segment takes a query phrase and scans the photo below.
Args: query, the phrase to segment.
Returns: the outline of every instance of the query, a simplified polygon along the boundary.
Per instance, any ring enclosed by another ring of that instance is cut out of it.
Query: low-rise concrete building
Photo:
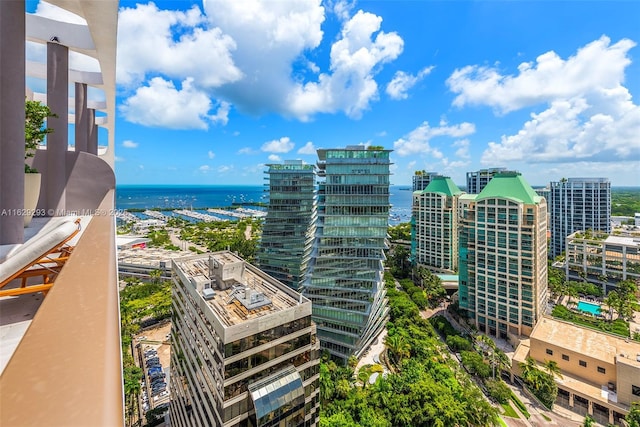
[[[567,236],[565,269],[567,280],[580,281],[584,280],[602,287],[604,292],[608,292],[616,288],[616,283],[623,280],[633,280],[640,284],[640,237],[613,236],[606,233],[590,231],[579,231]]]
[[[192,254],[187,251],[174,251],[161,248],[151,247],[134,247],[118,247],[117,255],[118,265],[118,273],[120,277],[137,277],[143,279],[150,279],[152,271],[157,270],[161,271],[161,280],[171,280],[171,259],[182,257]]]
[[[528,340],[523,340],[517,348],[513,358],[512,373],[517,376],[521,376],[522,371],[519,365],[529,356],[541,365],[548,360],[555,361],[560,369],[562,377],[556,377],[558,396],[555,404],[571,410],[581,415],[590,414],[598,423],[622,425],[620,422],[629,411],[631,403],[640,400],[640,343],[544,316],[537,324]]]

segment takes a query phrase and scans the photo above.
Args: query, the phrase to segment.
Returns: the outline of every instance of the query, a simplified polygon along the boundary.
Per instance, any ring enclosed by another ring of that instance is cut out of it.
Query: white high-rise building
[[[412,189],[415,193],[415,191],[421,191],[425,189],[429,184],[434,177],[439,176],[438,172],[428,172],[424,170],[415,171],[414,176],[412,178]]]
[[[549,203],[550,227],[551,239],[550,244],[549,257],[554,258],[562,253],[565,249],[566,237],[574,232],[587,230],[600,231],[607,233],[611,233],[611,184],[608,178],[570,178],[550,183]]]
[[[503,167],[499,168],[494,168],[482,169],[478,171],[467,172],[466,176],[467,182],[467,193],[472,194],[479,194],[493,177],[497,174],[507,172],[507,169]]]

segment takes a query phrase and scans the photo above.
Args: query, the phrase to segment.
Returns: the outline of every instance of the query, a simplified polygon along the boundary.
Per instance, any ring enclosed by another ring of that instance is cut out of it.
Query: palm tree
[[[605,298],[603,302],[603,304],[609,308],[609,320],[611,321],[613,320],[613,316],[614,310],[615,309],[620,306],[620,298],[617,291],[613,291],[609,292],[609,293]]]
[[[355,369],[358,363],[358,358],[353,355],[351,355],[348,359],[347,364],[351,369]]]
[[[494,341],[488,336],[483,334],[478,334],[475,338],[481,348],[485,351],[491,350],[495,350],[496,349],[496,345]]]
[[[595,421],[591,416],[587,414],[584,421],[583,426],[584,427],[592,427],[595,425]]]
[[[506,355],[498,349],[494,341],[487,335],[482,334],[476,336],[475,339],[478,345],[482,350],[486,354],[489,356],[490,362],[492,367],[493,377],[495,380],[495,371],[496,365],[500,365],[500,357],[498,354],[499,351],[506,359]]]
[[[401,335],[395,334],[396,335],[387,336],[385,339],[385,344],[388,349],[392,354],[396,360],[398,366],[402,359],[410,355],[410,347],[405,338]]]
[[[359,370],[358,375],[357,377],[360,382],[362,382],[363,389],[367,387],[366,386],[370,376],[366,369],[363,368]]]
[[[334,394],[335,388],[332,378],[331,372],[327,364],[323,363],[320,366],[319,374],[320,392],[320,397],[322,402],[325,402],[331,398]]]
[[[546,370],[552,377],[556,376],[561,379],[563,378],[561,372],[561,371],[556,361],[550,360],[545,360],[543,364]]]
[[[620,317],[626,319],[630,318],[633,314],[633,305],[637,302],[637,298],[636,294],[638,291],[638,287],[633,280],[625,280],[617,283],[617,292],[621,301],[618,304],[617,310]]]
[[[388,407],[392,398],[393,388],[390,382],[386,378],[379,376],[376,381],[372,386],[370,393],[374,400],[380,407],[384,408]]]
[[[530,356],[526,358],[525,362],[520,362],[519,365],[522,371],[522,378],[528,383],[532,385],[539,383],[539,374],[540,372],[537,366],[536,361]]]
[[[511,367],[511,361],[507,355],[501,350],[500,349],[496,349],[495,354],[497,359],[497,363],[499,368],[501,372],[504,371],[510,371]]]
[[[567,306],[574,304],[578,304],[574,302],[573,303],[572,298],[578,298],[579,295],[577,289],[569,284],[567,284],[567,287],[565,291],[569,298],[567,304]]]

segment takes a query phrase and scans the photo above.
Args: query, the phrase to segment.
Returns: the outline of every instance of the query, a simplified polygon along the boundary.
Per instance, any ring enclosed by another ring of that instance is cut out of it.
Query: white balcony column
[[[69,71],[68,66],[69,58],[68,47],[58,43],[47,42],[47,104],[56,117],[49,117],[46,125],[54,131],[47,135],[47,165],[46,176],[43,176],[43,186],[46,193],[46,206],[48,210],[54,209],[57,216],[65,207],[66,167],[66,156],[68,149],[68,81]]]
[[[89,128],[89,112],[87,108],[87,83],[81,83],[75,82],[75,152],[86,152],[88,149],[88,140],[90,135]]]
[[[24,206],[24,160],[25,148],[24,144],[25,130],[25,0],[13,0],[11,1],[0,1],[0,68],[0,245],[22,243],[24,236],[24,219],[20,214]]]
[[[94,109],[89,109],[87,130],[88,128],[87,147],[87,153],[97,155],[98,139],[98,125],[95,124],[96,110]]]

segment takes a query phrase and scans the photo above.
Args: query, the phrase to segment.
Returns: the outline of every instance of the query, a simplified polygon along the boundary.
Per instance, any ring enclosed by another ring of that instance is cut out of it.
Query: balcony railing
[[[96,216],[91,219],[78,242],[69,260],[65,265],[37,312],[0,377],[0,426],[118,426],[124,424],[123,385],[121,357],[119,309],[115,239],[115,220],[113,216]],[[110,190],[100,204],[99,212],[110,212],[114,199],[114,191]]]

